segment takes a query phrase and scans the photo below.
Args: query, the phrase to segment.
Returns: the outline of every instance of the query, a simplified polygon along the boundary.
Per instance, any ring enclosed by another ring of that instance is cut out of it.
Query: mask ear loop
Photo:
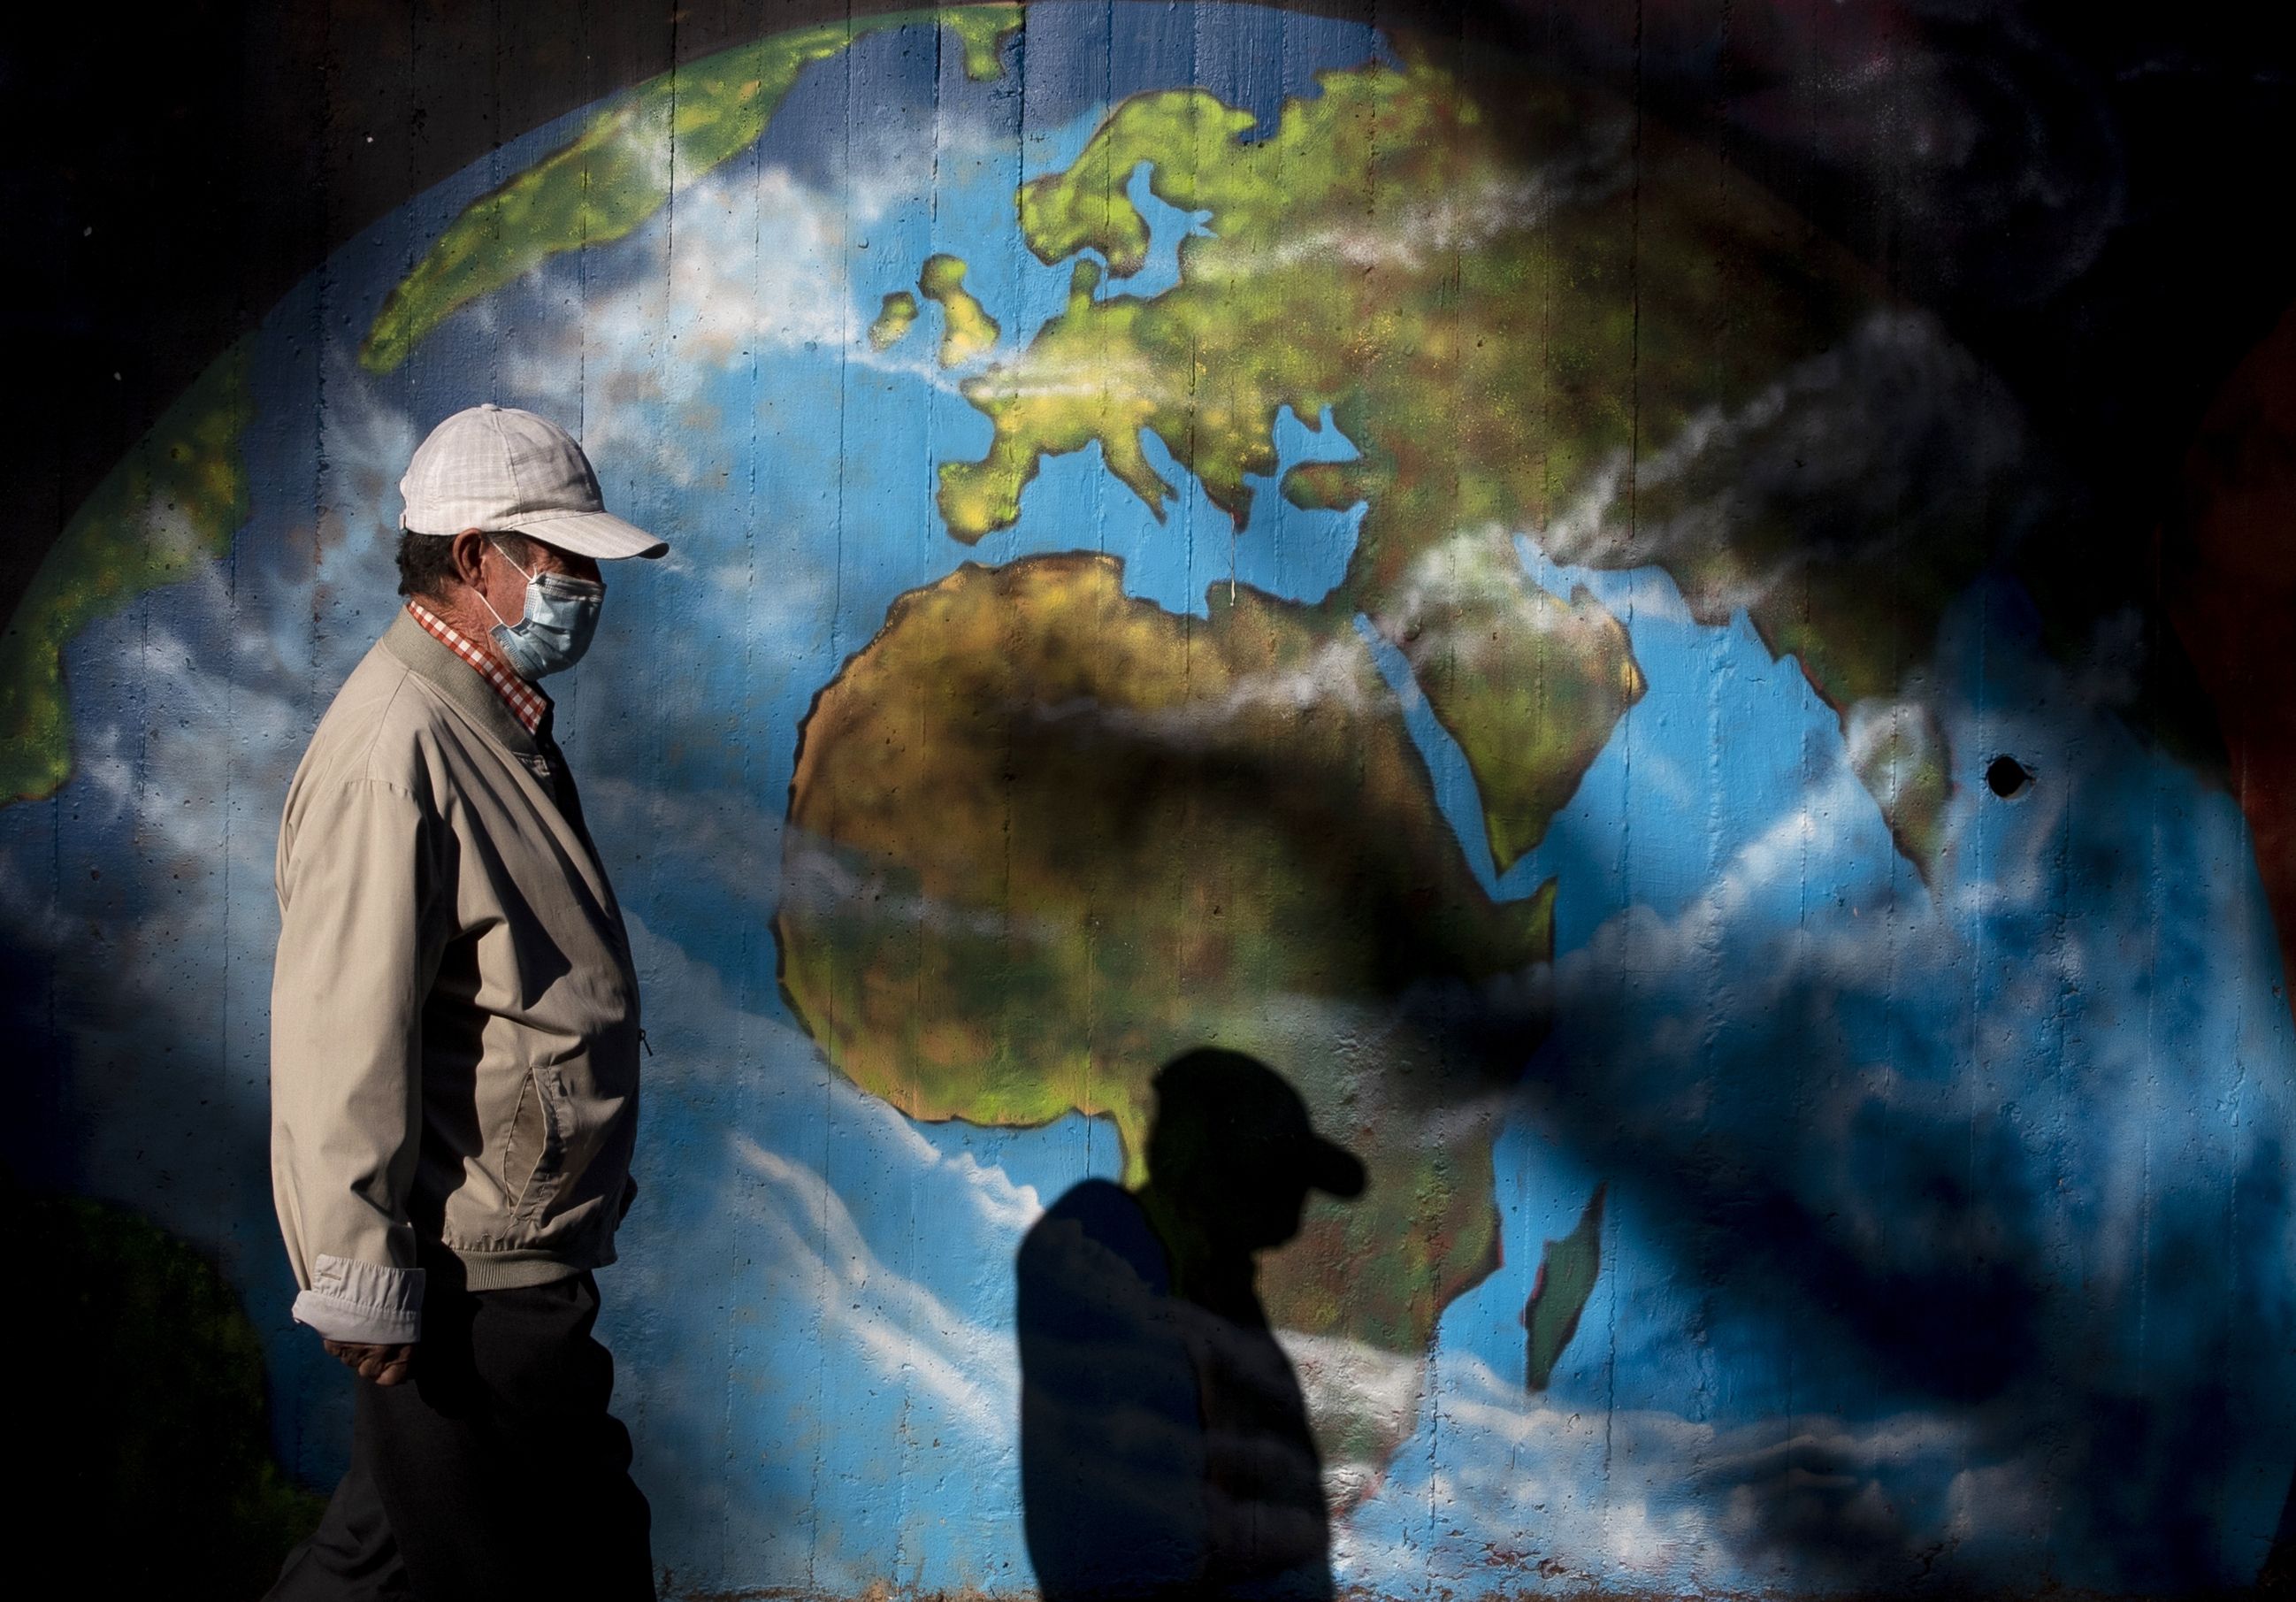
[[[490,533],[488,537],[488,543],[500,557],[531,585],[535,578],[509,557],[506,551]],[[493,608],[483,589],[477,589],[481,603],[495,619],[497,625],[507,630],[515,631],[515,626],[502,618],[499,612]]]
[[[506,548],[501,546],[498,538],[489,532],[488,542],[504,560],[530,583],[534,580],[537,575],[529,572],[521,567],[512,559],[508,556]]]

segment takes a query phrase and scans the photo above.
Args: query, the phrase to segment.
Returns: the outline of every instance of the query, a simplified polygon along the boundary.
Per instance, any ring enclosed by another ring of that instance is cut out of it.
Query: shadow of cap
[[[1269,1178],[1286,1178],[1346,1200],[1361,1195],[1366,1185],[1365,1169],[1354,1154],[1314,1132],[1304,1100],[1277,1072],[1256,1057],[1225,1048],[1199,1047],[1175,1057],[1152,1079],[1160,1144],[1185,1144],[1224,1170],[1247,1164]]]

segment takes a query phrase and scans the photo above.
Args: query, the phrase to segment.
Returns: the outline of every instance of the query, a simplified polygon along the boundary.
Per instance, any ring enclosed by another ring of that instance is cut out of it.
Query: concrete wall
[[[346,19],[408,42],[380,129],[414,156],[263,252],[245,314],[172,326],[133,443],[96,472],[51,454],[60,514],[31,543],[0,663],[0,875],[25,1106],[6,1152],[62,1318],[42,1328],[54,1518],[169,1524],[134,1561],[250,1590],[341,1466],[348,1381],[291,1323],[264,1163],[272,850],[284,784],[328,696],[392,614],[398,473],[438,418],[482,398],[545,412],[583,438],[613,508],[671,540],[668,561],[612,577],[601,642],[559,694],[558,726],[633,924],[652,1040],[640,1181],[605,1317],[668,1594],[1030,1591],[1015,1257],[1046,1211],[1151,1179],[1157,1067],[1199,1043],[1261,1057],[1368,1176],[1361,1196],[1316,1198],[1257,1286],[1307,1401],[1337,1585],[1377,1595],[1850,1591],[1915,1583],[2177,1592],[2251,1582],[2270,1553],[2296,1456],[2285,1145],[2296,1054],[2275,916],[2296,913],[2284,715],[2296,351],[2284,270],[2218,155],[2288,111],[2239,40],[1830,7],[1360,12],[1053,1],[1021,8],[597,22],[611,48],[572,64],[512,27],[480,49],[464,18]],[[423,145],[422,109],[476,97],[480,135]]]

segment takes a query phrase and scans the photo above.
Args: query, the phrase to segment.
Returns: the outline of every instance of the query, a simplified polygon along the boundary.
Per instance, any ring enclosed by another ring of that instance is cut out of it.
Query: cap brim
[[[576,512],[519,519],[512,530],[565,551],[599,560],[614,560],[630,557],[657,558],[667,553],[668,544],[657,537],[605,512]]]

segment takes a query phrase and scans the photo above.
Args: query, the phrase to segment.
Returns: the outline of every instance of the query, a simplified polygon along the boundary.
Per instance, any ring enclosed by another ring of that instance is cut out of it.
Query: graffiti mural
[[[615,510],[674,542],[659,571],[614,577],[599,644],[560,694],[558,726],[637,943],[652,1045],[639,1179],[606,1316],[668,1595],[1028,1592],[1015,1261],[1037,1225],[1150,1180],[1158,1068],[1201,1044],[1265,1062],[1362,1181],[1313,1195],[1253,1292],[1304,1398],[1336,1587],[1365,1595],[1860,1591],[1909,1584],[2174,1590],[2247,1583],[2267,1558],[2296,1458],[2296,1261],[2284,1165],[2296,1064],[2284,969],[2249,821],[2218,768],[2143,724],[2112,652],[2065,650],[2011,557],[2079,512],[2044,429],[1949,325],[1714,147],[1554,63],[1297,11],[1046,2],[883,14],[767,35],[522,135],[338,249],[181,398],[64,530],[0,646],[0,885],[12,936],[11,1022],[40,1047],[51,1181],[134,1209],[217,1264],[263,1344],[274,1449],[294,1481],[323,1485],[340,1465],[348,1404],[340,1370],[292,1324],[263,1153],[276,810],[312,724],[392,612],[397,476],[436,420],[480,398],[536,409],[578,433]],[[291,1528],[298,1493],[258,1465],[258,1527]],[[2207,673],[2210,604],[2202,584],[2177,613]]]

